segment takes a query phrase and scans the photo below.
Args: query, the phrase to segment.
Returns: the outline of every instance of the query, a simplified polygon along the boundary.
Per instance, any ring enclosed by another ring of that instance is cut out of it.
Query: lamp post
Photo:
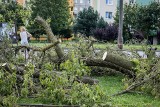
[[[123,0],[119,0],[119,24],[118,37],[118,47],[119,49],[123,49]]]

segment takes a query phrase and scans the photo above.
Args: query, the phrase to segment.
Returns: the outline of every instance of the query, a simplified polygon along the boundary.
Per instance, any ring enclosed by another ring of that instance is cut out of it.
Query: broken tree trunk
[[[130,61],[126,59],[125,59],[122,57],[118,55],[113,54],[108,52],[105,52],[102,59],[107,62],[110,62],[118,66],[122,66],[121,67],[126,69],[129,70],[133,70],[134,66],[135,67],[133,63]]]
[[[124,74],[130,77],[130,78],[134,78],[135,76],[135,75],[134,71],[124,68],[119,65],[109,62],[105,61],[101,59],[97,59],[87,58],[88,59],[84,59],[84,61],[87,67],[88,66],[93,66],[106,67],[117,70],[118,71],[119,71]]]
[[[41,25],[43,26],[49,38],[49,41],[53,43],[56,43],[58,40],[54,35],[48,23],[43,19],[39,16],[37,16],[35,20]],[[55,49],[56,52],[59,58],[60,59],[64,59],[64,53],[61,48],[59,44],[56,44]]]

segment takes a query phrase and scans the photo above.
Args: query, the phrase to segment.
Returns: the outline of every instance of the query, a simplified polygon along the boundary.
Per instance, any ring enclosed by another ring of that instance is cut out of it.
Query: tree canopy
[[[68,1],[66,0],[35,0],[31,2],[31,8],[33,12],[32,13],[32,21],[36,16],[40,15],[43,19],[48,20],[49,23],[50,21],[50,25],[54,34],[60,34],[62,30],[67,29],[68,29],[71,23],[71,18],[69,12],[69,8]],[[38,27],[37,26],[36,24],[36,27],[37,28],[40,28]]]
[[[156,2],[153,2],[148,5],[141,5],[143,6],[136,4],[133,5],[129,4],[130,5],[126,4],[125,3],[124,10],[124,25],[123,23],[124,31],[123,29],[124,35],[126,37],[124,37],[126,40],[132,38],[133,38],[131,32],[131,30],[134,30],[140,33],[146,38],[149,36],[152,36],[152,32],[150,31],[158,30],[156,29],[160,27],[160,4]],[[118,17],[119,17],[118,15],[118,11],[117,14],[115,18],[115,22],[117,23],[119,22]]]
[[[6,22],[15,23],[19,26],[21,25],[25,25],[26,20],[29,18],[30,14],[30,10],[29,10],[25,8],[24,8],[20,5],[15,2],[3,3],[4,2],[0,3],[0,8],[1,6],[0,11],[0,22]]]
[[[88,37],[88,36],[92,35],[92,30],[96,28],[97,26],[97,22],[99,18],[98,12],[97,11],[93,11],[95,10],[91,7],[90,6],[87,10],[86,7],[84,10],[79,12],[78,15],[78,16],[75,23],[74,28],[75,31],[85,35]]]

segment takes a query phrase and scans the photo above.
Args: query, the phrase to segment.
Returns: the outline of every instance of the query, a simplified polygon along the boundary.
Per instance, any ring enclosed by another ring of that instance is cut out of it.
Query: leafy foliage
[[[143,81],[147,81],[145,82],[141,85],[136,88],[136,90],[145,92],[151,94],[157,98],[159,98],[160,96],[160,92],[159,90],[160,86],[158,82],[160,81],[159,75],[160,77],[159,65],[160,61],[159,58],[157,58],[155,54],[155,50],[154,48],[152,49],[145,45],[144,46],[143,48],[148,58],[146,59],[133,59],[134,63],[137,65],[135,69],[136,69],[136,78],[134,79],[128,79],[126,78],[122,81],[126,81],[124,82],[125,84],[125,88],[126,88],[132,84],[136,83],[134,82],[139,83]]]
[[[92,30],[96,28],[98,19],[99,19],[99,16],[97,11],[93,11],[95,10],[91,7],[87,8],[89,9],[83,9],[83,11],[80,11],[78,14],[78,16],[76,20],[75,24],[73,28],[75,32],[78,32],[87,36],[88,38],[91,34],[92,36]]]
[[[3,3],[0,3],[0,8],[1,6],[0,11],[0,22],[9,22],[13,24],[13,23],[17,24],[17,28],[18,27],[22,25],[25,25],[26,24],[26,20],[30,17],[30,10],[25,8],[24,8],[20,5],[15,2],[5,3],[1,2]]]
[[[118,36],[118,29],[116,25],[109,25],[104,28],[96,28],[93,33],[94,37],[99,40],[102,41],[110,41],[110,42],[115,40]]]
[[[0,104],[3,106],[7,106],[11,107],[13,105],[17,106],[16,105],[17,101],[20,97],[27,98],[30,96],[39,98],[37,99],[44,103],[54,104],[61,105],[66,105],[66,104],[70,105],[91,106],[106,106],[109,98],[106,96],[105,92],[101,89],[99,85],[96,84],[94,85],[85,84],[77,80],[77,77],[82,78],[82,76],[89,76],[90,74],[90,68],[84,65],[83,60],[82,62],[79,58],[81,57],[81,52],[77,50],[83,47],[79,47],[82,45],[77,45],[77,49],[73,50],[72,50],[68,53],[69,59],[60,65],[60,70],[56,70],[56,64],[58,63],[51,62],[54,60],[52,60],[55,54],[54,51],[50,52],[51,50],[48,51],[44,57],[41,57],[41,53],[37,53],[37,55],[32,59],[34,63],[33,64],[29,63],[25,64],[25,66],[21,64],[23,60],[20,60],[21,55],[17,55],[16,58],[18,60],[9,63],[9,59],[13,59],[14,53],[12,57],[8,55],[9,58],[3,61],[2,63],[7,62],[10,69],[9,70],[4,68],[0,66],[0,86],[2,87],[0,90],[0,95],[3,99],[0,98]],[[40,63],[43,66],[39,67]],[[1,50],[2,53],[5,50]],[[42,64],[42,58],[44,62]],[[7,45],[11,45],[9,44],[4,44]]]
[[[58,34],[63,33],[62,29],[63,30],[69,29],[69,27],[71,23],[71,17],[69,13],[69,9],[68,2],[67,0],[58,0],[60,1],[54,0],[55,1],[51,0],[35,0],[30,3],[32,3],[31,8],[33,12],[32,13],[32,20],[34,20],[37,15],[41,16],[44,19],[49,21],[50,23],[51,28],[53,32],[53,33],[57,35]],[[42,30],[43,31],[41,27],[36,25],[36,24],[34,21],[31,26],[31,29],[34,30],[33,33],[35,32],[38,33],[45,33],[43,32],[38,32]],[[39,28],[37,29],[34,28]]]
[[[109,25],[108,24],[108,23],[104,21],[103,17],[102,17],[98,20],[97,24],[97,28],[104,28]]]
[[[41,72],[41,80],[40,78],[41,83],[44,88],[44,89],[40,95],[43,101],[47,102],[51,102],[55,104],[65,104],[74,105],[91,106],[103,104],[105,104],[105,102],[107,98],[105,94],[100,88],[98,85],[91,86],[86,84],[76,82],[76,77],[79,76],[79,77],[89,74],[86,72],[89,72],[89,68],[83,65],[83,63],[79,63],[79,62],[75,57],[73,53],[71,56],[71,59],[66,61],[67,62],[63,63],[61,67],[64,69],[62,73],[59,72],[59,73],[54,72],[46,71]],[[45,70],[47,70],[46,68]],[[61,73],[61,77],[60,75]]]
[[[160,8],[160,4],[156,2],[153,2],[148,5],[143,5],[141,6],[137,4],[131,5],[130,3],[129,5],[127,4],[124,5],[124,21],[123,26],[124,30],[123,31],[124,35],[124,39],[127,40],[133,38],[134,38],[134,36],[138,34],[140,38],[147,38],[149,36],[156,36],[156,34],[151,33],[155,31],[159,28],[160,24],[160,13],[159,15]],[[115,19],[116,23],[118,23],[118,11],[119,11],[118,9]],[[134,34],[135,33],[137,34]]]
[[[5,38],[1,38],[2,40],[0,43],[0,63],[9,62],[14,62],[14,58],[15,60],[14,55],[14,50],[13,50],[11,45],[8,44],[11,44],[11,40],[10,42],[7,37],[3,37]],[[2,37],[1,35],[0,37]]]

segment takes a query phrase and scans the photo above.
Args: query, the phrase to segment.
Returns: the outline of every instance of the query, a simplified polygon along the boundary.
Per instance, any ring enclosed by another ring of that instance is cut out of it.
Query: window
[[[108,19],[112,19],[112,12],[106,12],[106,18]]]
[[[80,3],[83,3],[83,0],[80,0]]]
[[[106,4],[109,5],[113,5],[113,0],[106,0]]]

